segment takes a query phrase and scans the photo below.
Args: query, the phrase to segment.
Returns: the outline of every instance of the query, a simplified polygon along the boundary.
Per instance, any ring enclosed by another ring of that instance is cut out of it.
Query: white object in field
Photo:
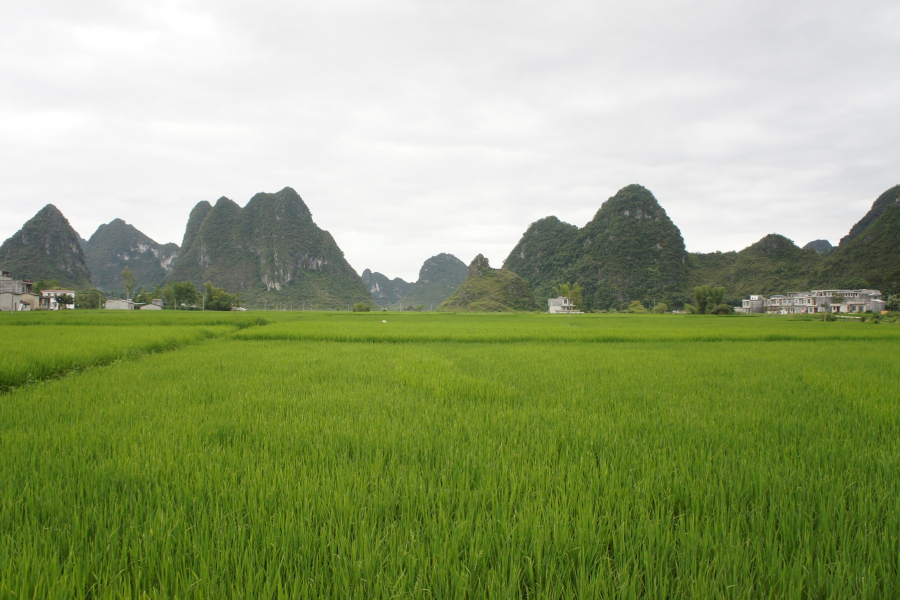
[[[386,320],[382,320],[382,323],[385,324],[388,322]]]

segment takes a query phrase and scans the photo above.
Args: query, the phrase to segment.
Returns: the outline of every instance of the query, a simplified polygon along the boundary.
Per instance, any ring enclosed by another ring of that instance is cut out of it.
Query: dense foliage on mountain
[[[386,307],[390,306],[405,296],[411,288],[412,284],[400,278],[389,279],[388,277],[380,273],[365,269],[361,276],[374,301],[381,306]]]
[[[137,289],[154,286],[161,283],[172,269],[179,250],[176,244],[159,244],[131,225],[120,219],[115,219],[109,223],[101,225],[87,242],[85,256],[95,286],[108,292],[123,290],[122,271],[127,266],[134,272],[137,282]]]
[[[344,308],[358,302],[372,303],[372,299],[360,277],[347,262],[331,235],[316,225],[308,208],[298,194],[291,188],[285,188],[278,193],[257,193],[243,209],[229,198],[220,198],[213,207],[207,202],[201,202],[192,210],[185,232],[182,248],[167,281],[191,281],[200,286],[208,281],[230,293],[240,293],[244,304],[254,308],[290,303],[295,307],[321,308]]]
[[[555,296],[554,288],[564,281],[570,267],[576,260],[575,245],[572,243],[578,233],[578,227],[561,221],[556,216],[550,216],[532,223],[504,262],[502,267],[517,274],[528,282],[532,288],[536,298],[549,298]]]
[[[839,246],[842,247],[861,234],[872,224],[878,219],[888,206],[895,204],[900,203],[900,184],[885,191],[876,199],[871,208],[865,216],[851,228],[850,232],[840,240]]]
[[[590,222],[580,229],[573,243],[580,254],[572,270],[571,279],[584,286],[586,306],[596,309],[619,307],[637,299],[650,306],[655,301],[670,302],[682,294],[687,283],[685,264],[685,246],[680,232],[649,190],[639,185],[628,185],[604,203]]]
[[[822,279],[831,283],[835,287],[868,287],[879,290],[886,294],[900,294],[900,202],[896,201],[882,208],[882,213],[861,233],[841,245],[830,261],[824,266]]]
[[[809,242],[801,248],[804,250],[808,250],[810,249],[815,251],[819,254],[827,254],[833,251],[834,247],[828,240],[820,239]]]
[[[733,304],[751,294],[772,294],[814,288],[821,279],[820,270],[823,259],[815,250],[800,248],[787,238],[777,234],[769,234],[754,244],[738,252],[699,254],[691,253],[688,260],[689,274],[688,286],[713,285],[724,286],[726,290],[726,302]]]
[[[62,213],[51,203],[43,208],[18,231],[0,246],[0,267],[12,273],[13,277],[37,281],[41,279],[56,280],[64,287],[77,289],[90,287],[90,271],[86,263],[79,236]]]
[[[423,306],[425,310],[431,310],[436,308],[443,302],[466,280],[467,274],[466,265],[456,257],[447,253],[441,253],[426,260],[420,270],[418,279],[410,288],[406,295],[391,307],[399,308]]]
[[[477,312],[494,312],[535,311],[540,309],[528,283],[522,278],[507,269],[492,269],[484,256],[479,254],[467,268],[467,279],[436,309],[440,311],[456,312],[460,311]]]
[[[604,203],[590,222],[580,229],[551,217],[533,223],[503,264],[526,280],[542,301],[552,296],[554,287],[563,281],[574,281],[584,286],[585,309],[625,308],[635,299],[650,305],[655,301],[681,302],[686,289],[685,247],[680,232],[649,190],[639,185],[628,185]]]

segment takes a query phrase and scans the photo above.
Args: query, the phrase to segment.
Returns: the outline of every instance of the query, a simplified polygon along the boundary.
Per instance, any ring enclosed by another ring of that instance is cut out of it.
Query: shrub
[[[369,312],[371,309],[370,305],[366,303],[361,302],[353,305],[352,310],[354,312]]]

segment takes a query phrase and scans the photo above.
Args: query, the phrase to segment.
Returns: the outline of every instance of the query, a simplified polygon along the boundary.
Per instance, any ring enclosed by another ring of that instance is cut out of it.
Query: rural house
[[[41,307],[51,310],[70,309],[75,309],[75,294],[75,290],[53,289],[41,291],[41,300],[40,298]],[[66,304],[62,304],[57,301],[58,296],[68,296],[71,302]]]
[[[552,314],[564,313],[577,314],[581,314],[581,311],[576,311],[575,306],[569,298],[562,297],[548,299],[549,310],[548,312]]]
[[[39,296],[33,293],[32,288],[33,285],[31,281],[13,279],[11,272],[0,270],[0,310],[5,311],[25,311],[36,310],[39,306]]]
[[[132,300],[114,299],[108,299],[106,302],[105,308],[109,310],[134,310],[134,303]]]

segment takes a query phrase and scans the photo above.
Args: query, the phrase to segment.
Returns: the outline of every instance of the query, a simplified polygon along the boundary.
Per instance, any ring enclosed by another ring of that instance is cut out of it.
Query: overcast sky
[[[47,202],[56,204],[85,239],[100,225],[119,216],[159,242],[181,242],[188,214],[196,202],[226,196],[243,205],[257,192],[292,187],[304,198],[319,226],[331,232],[357,272],[369,268],[413,281],[426,257],[449,251],[467,263],[481,251],[498,267],[530,223],[549,214],[582,227],[605,200],[630,182],[648,186],[680,229],[690,251],[740,250],[770,232],[782,233],[801,245],[818,237],[837,243],[883,190],[900,182],[900,4],[895,1],[674,1],[640,2],[366,1],[292,2],[67,0],[22,2],[0,0],[0,239],[6,239]]]

